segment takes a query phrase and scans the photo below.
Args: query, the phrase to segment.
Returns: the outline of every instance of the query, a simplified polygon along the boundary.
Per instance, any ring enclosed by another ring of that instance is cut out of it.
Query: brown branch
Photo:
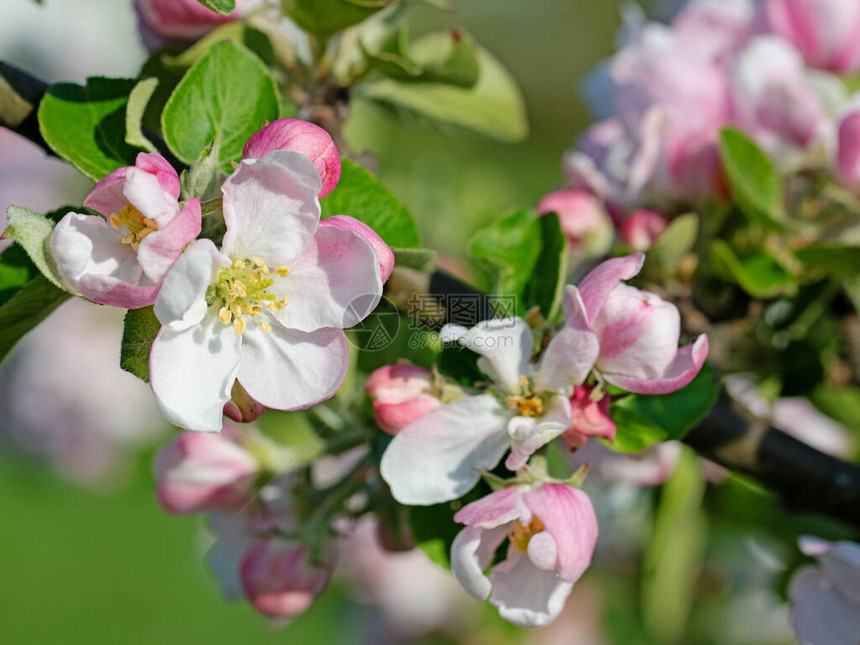
[[[37,115],[39,105],[47,90],[49,84],[7,63],[0,61],[0,125],[9,129],[37,144],[50,154],[54,154],[42,137],[39,128]]]

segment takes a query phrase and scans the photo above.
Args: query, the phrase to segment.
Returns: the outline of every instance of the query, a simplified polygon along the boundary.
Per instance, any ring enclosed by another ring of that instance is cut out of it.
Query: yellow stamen
[[[234,332],[238,335],[243,335],[247,328],[247,321],[243,318],[236,318],[233,323]]]
[[[538,517],[533,515],[528,525],[525,525],[519,521],[515,522],[508,536],[513,549],[523,553],[527,553],[529,543],[532,537],[541,532],[545,531],[545,525]]]
[[[219,311],[219,318],[222,323],[226,325],[231,323],[233,316],[231,311],[226,307],[222,307]]]
[[[289,267],[281,265],[282,266],[278,266],[275,268],[275,272],[278,276],[282,277],[286,277],[288,274],[289,276],[290,271]]]
[[[269,323],[262,321],[261,323],[260,321],[260,326],[264,333],[270,333],[271,331],[271,326]]]

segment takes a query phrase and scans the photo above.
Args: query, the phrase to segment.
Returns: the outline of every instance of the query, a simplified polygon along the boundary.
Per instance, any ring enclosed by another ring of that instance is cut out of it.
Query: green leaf
[[[235,11],[235,0],[198,0],[203,6],[222,15],[228,15]]]
[[[57,288],[43,276],[36,276],[5,303],[0,308],[0,361],[4,360],[16,343],[28,332],[35,327],[67,299],[71,297],[69,293]]]
[[[658,266],[664,269],[675,267],[682,258],[692,251],[697,238],[699,227],[699,216],[694,213],[687,213],[674,219],[656,241],[647,254],[646,261],[649,265]]]
[[[784,295],[793,295],[797,290],[797,280],[770,256],[760,252],[752,252],[738,257],[727,243],[721,240],[713,240],[711,247],[711,259],[713,267],[726,278],[731,278],[745,291],[754,298],[766,299]]]
[[[860,434],[860,388],[847,386],[839,388],[821,385],[813,391],[810,397],[811,402],[822,412]]]
[[[184,162],[191,165],[214,140],[218,150],[218,166],[226,171],[230,169],[230,160],[240,160],[242,150],[248,138],[261,128],[266,120],[275,120],[280,113],[276,87],[273,79],[260,59],[243,46],[232,42],[221,42],[214,45],[204,57],[190,69],[168,100],[162,115],[162,129],[166,142],[175,155]]]
[[[838,242],[818,242],[798,250],[795,255],[803,264],[806,270],[821,269],[837,277],[848,278],[860,274],[860,244],[846,244]]]
[[[125,140],[129,145],[146,150],[153,153],[158,152],[156,148],[143,132],[143,119],[148,104],[158,86],[159,80],[153,77],[142,80],[136,85],[129,96],[126,112]]]
[[[130,94],[137,82],[130,79],[113,79],[96,77],[87,79],[86,87],[70,83],[58,83],[50,86],[40,105],[38,115],[41,134],[50,147],[61,157],[70,163],[91,180],[98,181],[117,168],[133,165],[139,150],[126,142],[126,112]]]
[[[266,467],[277,473],[284,473],[296,470],[309,464],[325,453],[326,443],[310,422],[305,412],[284,412],[276,410],[270,410],[255,423],[272,441],[263,455],[252,450],[255,454],[266,457],[262,460]]]
[[[6,302],[28,282],[40,273],[21,246],[14,244],[4,250],[0,256],[0,305]]]
[[[642,614],[645,628],[655,643],[681,643],[684,639],[687,623],[694,603],[696,585],[706,550],[707,518],[702,508],[706,484],[695,454],[690,449],[685,449],[673,475],[663,488],[650,537],[644,555],[642,578]]]
[[[187,199],[198,198],[204,200],[215,196],[218,188],[218,182],[219,176],[223,176],[218,167],[218,150],[214,141],[203,150],[197,160],[181,175],[182,195]]]
[[[54,225],[53,221],[26,209],[10,205],[7,209],[7,227],[3,233],[4,238],[13,239],[23,247],[29,257],[42,274],[55,286],[66,291],[62,278],[57,270],[50,252],[50,240]]]
[[[521,297],[535,269],[542,246],[542,226],[539,218],[533,210],[522,209],[513,212],[497,220],[474,235],[469,244],[469,254],[477,261],[479,271],[485,274],[489,268],[495,277],[492,293]],[[525,310],[525,303],[518,301],[518,309]]]
[[[390,78],[405,83],[442,83],[471,89],[479,81],[480,71],[475,44],[471,36],[460,30],[453,29],[446,33],[447,39],[439,41],[445,46],[427,59],[428,52],[424,52],[424,59],[420,60],[414,56],[411,50],[407,23],[402,23],[398,29],[391,32],[374,51],[369,51],[362,42],[361,47],[368,61],[369,67],[378,71]]]
[[[534,270],[526,288],[526,308],[537,306],[547,320],[552,321],[560,310],[568,271],[568,244],[556,213],[550,213],[538,219],[541,235],[541,249]]]
[[[275,56],[272,42],[268,34],[243,22],[235,21],[221,25],[210,32],[191,46],[175,56],[165,54],[161,56],[161,62],[169,68],[178,69],[186,69],[192,66],[206,56],[214,45],[221,42],[229,41],[243,45],[253,52],[267,65],[273,63]]]
[[[716,382],[714,369],[706,363],[699,373],[685,388],[669,394],[661,395],[632,394],[613,401],[610,410],[610,415],[617,425],[617,434],[614,449],[624,452],[639,451],[656,441],[673,440],[680,440],[708,414],[717,399],[719,388]]]
[[[720,152],[723,165],[731,190],[735,202],[751,221],[769,227],[783,228],[785,217],[782,180],[771,161],[763,151],[741,131],[729,128],[721,131]]]
[[[399,267],[408,268],[423,272],[428,272],[433,270],[436,266],[437,252],[431,249],[419,248],[406,248],[392,247],[395,258],[395,265]]]
[[[341,176],[336,189],[321,201],[323,218],[339,215],[348,215],[363,222],[375,230],[390,247],[411,248],[419,246],[419,238],[414,219],[408,208],[381,182],[367,170],[347,159],[343,159]]]
[[[359,95],[392,111],[396,116],[421,123],[429,122],[436,127],[455,132],[467,131],[505,142],[518,142],[524,140],[529,132],[524,100],[513,78],[500,62],[480,46],[475,46],[480,73],[478,82],[471,89],[442,84],[425,84],[403,83],[387,78],[362,85]],[[445,46],[448,35],[436,33],[422,38],[413,45],[412,52],[416,59],[433,55]]]
[[[145,382],[149,382],[149,358],[152,343],[161,327],[160,323],[156,317],[152,306],[129,310],[125,316],[120,358],[120,368],[136,376]]]
[[[328,37],[346,28],[363,21],[387,6],[392,4],[393,0],[281,0],[283,12],[295,21],[301,28],[310,33],[319,36]]]

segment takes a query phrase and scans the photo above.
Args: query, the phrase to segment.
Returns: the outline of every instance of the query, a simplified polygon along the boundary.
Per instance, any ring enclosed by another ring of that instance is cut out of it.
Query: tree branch
[[[5,127],[37,144],[50,154],[54,154],[41,135],[37,117],[39,105],[47,90],[49,84],[7,63],[0,61],[0,125]]]
[[[778,429],[754,424],[732,409],[727,396],[723,394],[720,401],[702,423],[689,432],[683,441],[702,456],[732,471],[750,476],[777,494],[787,509],[796,512],[810,512],[830,517],[860,527],[860,465],[845,462],[820,452]],[[388,294],[395,303],[408,302],[412,294],[431,295],[444,307],[446,299],[452,295],[468,296],[477,301],[477,321],[492,317],[492,309],[486,295],[443,271],[426,274],[396,268],[388,287]],[[449,317],[449,312],[445,310],[444,323]]]

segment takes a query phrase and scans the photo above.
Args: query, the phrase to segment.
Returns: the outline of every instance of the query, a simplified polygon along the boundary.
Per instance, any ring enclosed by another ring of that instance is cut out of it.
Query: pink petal
[[[267,408],[286,410],[304,409],[330,398],[337,392],[343,382],[348,368],[349,354],[345,335],[341,329],[322,329],[309,333],[287,329],[274,322],[270,333],[264,333],[262,329],[252,323],[242,337],[242,358],[237,375],[238,379],[252,397]]]
[[[321,328],[332,327],[341,329],[355,326],[375,309],[381,299],[382,283],[376,253],[367,238],[354,230],[335,226],[321,226],[302,254],[291,263],[289,275],[275,280],[269,291],[279,297],[286,295],[289,299],[289,305],[273,314],[285,327],[310,332]]]
[[[136,159],[135,167],[145,172],[156,176],[159,183],[164,191],[175,200],[179,199],[181,192],[181,186],[179,177],[176,171],[173,167],[165,158],[158,154],[152,153],[139,153]]]
[[[521,487],[511,486],[494,492],[460,509],[454,516],[454,521],[465,525],[482,529],[492,529],[517,520],[526,525],[531,521],[532,513],[522,499],[523,491]]]
[[[384,403],[380,401],[373,401],[374,419],[383,431],[393,435],[428,413],[438,408],[442,403],[440,399],[431,395],[421,394],[409,400],[398,403]]]
[[[817,568],[809,566],[798,571],[792,580],[789,590],[792,607],[792,622],[801,645],[829,645],[846,644],[855,642],[860,631],[860,608],[850,602],[838,592],[824,572]]]
[[[553,338],[543,354],[535,386],[538,391],[552,391],[562,393],[569,393],[573,387],[584,382],[598,357],[600,349],[596,334],[592,331],[588,322],[584,303],[576,286],[570,285],[565,288],[564,303],[565,321],[563,327]]]
[[[96,184],[85,197],[83,205],[98,212],[108,218],[112,213],[118,212],[126,205],[128,201],[124,193],[125,180],[130,167],[124,167],[113,171]]]
[[[259,131],[249,139],[243,151],[243,159],[260,159],[275,150],[289,150],[303,154],[311,160],[320,175],[322,187],[319,193],[319,199],[325,198],[337,185],[341,172],[341,163],[339,154],[328,132],[313,123],[298,119],[278,119]]]
[[[320,209],[318,197],[320,182],[317,171],[306,157],[296,152],[276,151],[259,160],[244,160],[222,186],[224,219],[227,227],[221,251],[234,259],[260,257],[271,267],[291,264],[310,243],[319,225]]]
[[[379,258],[380,270],[383,283],[387,281],[394,267],[395,259],[393,251],[371,227],[364,223],[354,218],[343,215],[337,215],[325,219],[320,222],[320,227],[332,226],[352,230],[366,238],[371,243],[378,258]]]
[[[557,548],[558,562],[558,575],[565,581],[572,584],[576,582],[590,565],[599,530],[595,513],[589,498],[583,491],[561,484],[546,484],[537,490],[529,492],[524,495],[525,502],[534,514],[538,517],[554,540]]]
[[[703,366],[709,352],[709,345],[707,335],[701,334],[694,343],[680,348],[674,360],[661,377],[650,379],[641,379],[606,373],[603,377],[610,383],[628,391],[643,394],[667,394],[683,388],[693,380]]]
[[[555,571],[558,560],[558,550],[554,538],[548,532],[544,531],[534,535],[529,541],[527,547],[527,553],[533,565],[540,569],[550,571]]]
[[[586,313],[587,323],[592,324],[602,308],[610,293],[620,281],[630,279],[638,274],[644,262],[645,256],[641,253],[635,253],[626,257],[612,258],[603,262],[590,272],[579,284],[579,290]]]
[[[160,283],[170,268],[188,244],[192,242],[200,234],[202,226],[200,203],[198,199],[193,199],[186,202],[182,210],[164,227],[146,236],[141,242],[138,248],[138,260],[144,272],[154,283]]]

